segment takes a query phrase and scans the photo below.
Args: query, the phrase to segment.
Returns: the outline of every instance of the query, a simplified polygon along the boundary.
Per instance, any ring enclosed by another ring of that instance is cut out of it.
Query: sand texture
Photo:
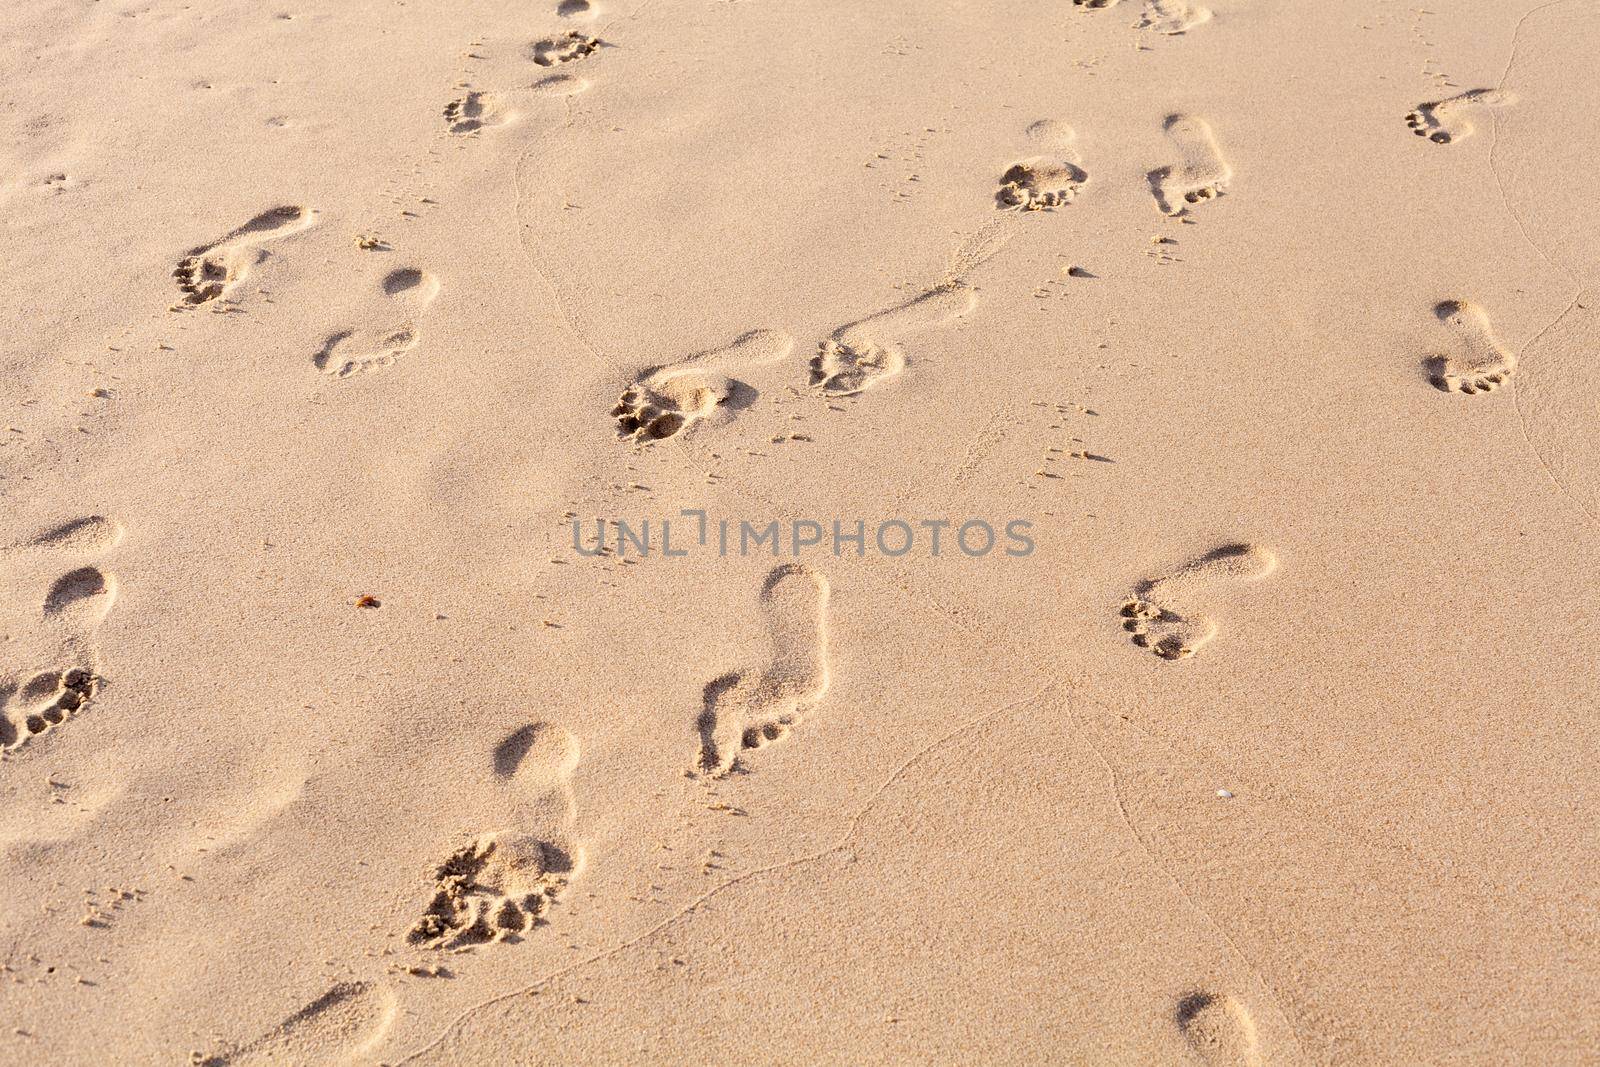
[[[22,0],[0,6],[0,382],[0,1064],[1591,1064],[1600,1060],[1600,771],[1600,0]]]

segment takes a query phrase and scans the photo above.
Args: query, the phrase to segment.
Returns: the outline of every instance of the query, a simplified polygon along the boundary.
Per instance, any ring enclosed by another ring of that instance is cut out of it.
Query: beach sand
[[[1,11],[4,425],[0,425],[0,745],[0,1061],[11,1063],[1591,1063],[1600,1053],[1596,857],[1600,530],[1600,97],[1597,0],[1347,0],[787,0],[216,0],[42,0]]]

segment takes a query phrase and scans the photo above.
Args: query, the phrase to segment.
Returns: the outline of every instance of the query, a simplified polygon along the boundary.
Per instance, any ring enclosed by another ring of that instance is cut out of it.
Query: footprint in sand
[[[480,833],[450,854],[434,871],[432,897],[423,915],[407,934],[410,943],[431,948],[451,949],[497,941],[515,942],[538,926],[552,902],[583,867],[583,854],[570,838],[576,809],[569,781],[580,757],[577,740],[566,730],[550,723],[534,722],[518,728],[500,740],[490,758],[495,781],[514,790],[521,799],[512,807],[516,828]]]
[[[172,272],[182,296],[172,310],[183,310],[215,301],[232,293],[247,275],[250,268],[264,259],[268,252],[261,246],[267,242],[305,230],[316,222],[317,212],[298,206],[281,206],[264,211],[217,240],[193,249],[184,256]]]
[[[1109,8],[1115,6],[1121,0],[1073,0],[1074,6],[1089,10],[1097,10]]]
[[[1206,7],[1189,5],[1185,0],[1148,0],[1135,29],[1146,29],[1166,35],[1181,35],[1193,28],[1209,21],[1213,13]]]
[[[697,354],[680,363],[643,372],[623,393],[610,414],[617,420],[619,436],[628,440],[659,441],[685,431],[702,421],[730,422],[737,412],[749,406],[756,397],[755,389],[728,374],[742,368],[773,364],[791,355],[795,338],[780,331],[758,330],[745,333],[724,349]]]
[[[1276,558],[1263,548],[1246,544],[1230,544],[1217,549],[1186,564],[1166,577],[1141,583],[1122,607],[1123,628],[1137,646],[1148,649],[1163,659],[1174,660],[1191,656],[1215,636],[1218,627],[1213,618],[1198,611],[1199,604],[1210,602],[1217,594],[1216,586],[1234,582],[1259,580],[1275,570]]]
[[[34,588],[47,587],[32,624],[7,643],[5,669],[0,672],[0,746],[12,750],[57,727],[86,708],[102,683],[96,671],[92,635],[116,600],[116,579],[97,567],[81,563],[83,557],[109,552],[122,538],[121,524],[96,515],[58,526],[6,548],[2,554],[9,569],[33,576]]]
[[[479,91],[470,91],[464,96],[449,103],[442,112],[448,131],[453,134],[464,135],[513,123],[519,117],[516,111],[510,109],[501,97],[494,93]]]
[[[1002,175],[996,197],[997,207],[1027,210],[1046,210],[1069,203],[1088,178],[1072,148],[1076,136],[1072,128],[1054,120],[1041,120],[1028,127],[1027,136],[1031,143],[1042,153],[1013,163]]]
[[[1254,1020],[1242,1004],[1230,995],[1196,991],[1182,998],[1176,1008],[1175,1021],[1189,1047],[1205,1063],[1214,1067],[1260,1067],[1263,1062]]]
[[[548,67],[579,60],[592,54],[604,44],[600,39],[575,31],[535,41],[526,48],[527,55],[536,65]]]
[[[342,378],[360,372],[390,366],[402,355],[414,348],[420,337],[416,321],[437,296],[440,288],[439,282],[431,273],[415,268],[399,268],[387,273],[371,296],[363,317],[388,324],[375,328],[347,328],[329,335],[313,358],[313,365],[323,373]]]
[[[826,613],[830,585],[821,575],[800,564],[786,564],[775,569],[762,585],[761,604],[769,636],[769,653],[762,666],[727,673],[705,686],[703,708],[695,723],[701,741],[691,775],[697,777],[720,778],[740,767],[740,753],[782,739],[823,696],[829,684]]]
[[[1406,116],[1406,122],[1415,134],[1438,144],[1448,144],[1465,138],[1474,131],[1466,116],[1475,108],[1497,108],[1516,103],[1515,95],[1507,91],[1496,89],[1474,89],[1443,100],[1420,105]]]
[[[1496,340],[1486,314],[1480,306],[1469,302],[1451,300],[1439,303],[1434,310],[1436,317],[1457,335],[1457,352],[1453,355],[1435,355],[1425,361],[1431,383],[1443,391],[1470,394],[1492,391],[1504,383],[1514,372],[1517,359]]]
[[[1182,162],[1150,171],[1147,180],[1159,208],[1165,214],[1175,216],[1184,214],[1188,206],[1211,200],[1224,194],[1232,175],[1231,169],[1222,157],[1210,127],[1203,119],[1174,113],[1164,121],[1164,131]]]
[[[956,283],[934,289],[904,304],[842,327],[820,346],[819,354],[811,360],[811,382],[829,396],[842,396],[860,393],[901,373],[906,365],[906,358],[900,346],[902,340],[924,330],[946,325],[968,314],[977,304],[976,292],[962,284]]]
[[[345,982],[337,985],[251,1042],[219,1052],[199,1061],[203,1067],[230,1067],[274,1063],[344,1063],[364,1060],[380,1048],[398,1016],[398,1000],[390,989],[367,982]]]

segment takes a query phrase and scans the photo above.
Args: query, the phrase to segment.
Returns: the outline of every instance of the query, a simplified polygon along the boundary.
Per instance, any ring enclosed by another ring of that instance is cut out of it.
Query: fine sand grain
[[[0,1063],[585,1063],[1580,1064],[1600,1060],[1597,849],[1600,575],[1600,0],[452,0],[36,0],[0,8],[1,361],[0,536]]]

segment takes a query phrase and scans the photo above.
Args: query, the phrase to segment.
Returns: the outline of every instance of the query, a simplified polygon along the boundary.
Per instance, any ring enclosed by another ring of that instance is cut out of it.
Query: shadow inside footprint
[[[1255,1023],[1249,1012],[1234,997],[1208,992],[1193,992],[1180,999],[1175,1012],[1175,1021],[1180,1032],[1193,1051],[1207,1064],[1214,1064],[1218,1067],[1258,1067],[1262,1063]]]
[[[76,552],[103,551],[119,543],[123,535],[123,528],[116,521],[97,515],[73,520],[43,532],[22,543],[30,548],[59,549]]]
[[[497,745],[492,757],[492,761],[495,774],[500,777],[508,777],[514,774],[537,740],[541,724],[535,723],[526,725],[514,731]]]
[[[390,273],[382,282],[382,288],[385,294],[393,296],[422,285],[425,280],[425,275],[421,270],[414,268],[401,268]]]
[[[47,594],[45,602],[45,614],[58,615],[94,598],[109,594],[112,590],[110,582],[100,570],[90,565],[73,570],[56,580]]]

